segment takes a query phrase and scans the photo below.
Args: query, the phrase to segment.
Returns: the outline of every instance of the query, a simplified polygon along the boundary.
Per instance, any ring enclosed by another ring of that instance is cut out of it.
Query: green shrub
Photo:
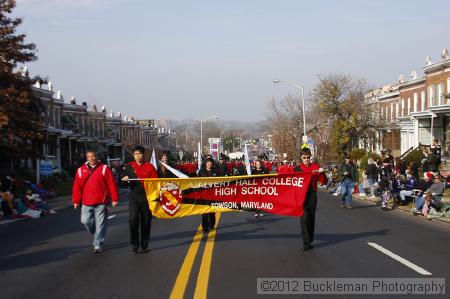
[[[365,171],[367,169],[368,161],[369,158],[372,158],[374,161],[380,158],[378,154],[371,152],[372,153],[368,153],[360,159],[360,163],[359,166],[361,170]]]
[[[360,159],[360,163],[359,166],[361,170],[365,171],[367,167],[368,163],[369,156],[367,155],[366,155]]]
[[[404,161],[407,165],[408,164],[412,161],[413,161],[418,165],[420,165],[422,160],[424,157],[423,152],[422,154],[422,149],[418,148],[409,153],[404,157]]]
[[[362,159],[367,153],[364,149],[356,149],[352,151],[351,151],[349,155],[352,160],[358,160],[358,161]]]

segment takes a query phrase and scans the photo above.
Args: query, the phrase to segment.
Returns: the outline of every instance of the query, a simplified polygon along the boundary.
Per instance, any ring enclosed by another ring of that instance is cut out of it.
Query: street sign
[[[216,144],[220,143],[221,139],[222,138],[210,138],[208,139],[209,143],[216,143]]]
[[[53,166],[51,162],[50,161],[42,160],[41,159],[39,169],[41,177],[42,176],[51,176],[52,174],[52,170]]]

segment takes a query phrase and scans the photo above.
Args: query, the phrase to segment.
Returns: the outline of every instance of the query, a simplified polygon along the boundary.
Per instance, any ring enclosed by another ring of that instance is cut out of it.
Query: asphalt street
[[[250,212],[226,213],[219,214],[217,229],[204,236],[199,229],[201,216],[192,216],[178,219],[153,221],[150,252],[141,254],[134,254],[130,252],[128,226],[128,209],[124,194],[121,205],[111,210],[105,250],[102,254],[93,255],[91,238],[79,222],[80,212],[70,208],[62,209],[56,214],[41,219],[22,221],[0,226],[0,298],[205,298],[255,298],[263,296],[278,297],[282,295],[257,295],[257,278],[443,278],[450,282],[450,230],[448,224],[436,221],[425,221],[398,211],[385,212],[370,202],[355,201],[353,210],[339,208],[339,198],[320,192],[316,220],[316,237],[313,251],[301,251],[299,218],[268,215],[256,220]],[[409,266],[383,252],[382,248],[414,264]],[[357,298],[357,295],[335,295],[339,298]],[[364,295],[364,298],[383,298],[387,296]],[[450,288],[446,285],[446,293],[450,294]]]

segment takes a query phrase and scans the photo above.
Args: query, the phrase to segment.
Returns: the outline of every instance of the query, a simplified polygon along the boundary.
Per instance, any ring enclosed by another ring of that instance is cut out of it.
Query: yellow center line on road
[[[207,240],[198,276],[194,296],[195,299],[202,299],[207,298],[207,292],[210,273],[214,243],[216,235],[216,229],[212,229],[208,234]],[[221,213],[217,213],[216,216],[217,216],[216,227],[217,227],[219,222]]]
[[[170,296],[171,299],[182,299],[184,295],[187,285],[192,268],[203,234],[202,227],[200,224],[190,246],[187,254],[180,270]]]

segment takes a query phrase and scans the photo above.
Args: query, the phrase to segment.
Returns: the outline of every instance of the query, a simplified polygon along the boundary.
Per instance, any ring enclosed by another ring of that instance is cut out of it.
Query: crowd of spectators
[[[0,219],[32,218],[39,218],[49,214],[53,214],[56,212],[50,208],[47,201],[50,198],[54,195],[40,185],[33,184],[25,180],[21,180],[12,175],[9,175],[0,180]],[[19,192],[25,188],[25,192]]]

